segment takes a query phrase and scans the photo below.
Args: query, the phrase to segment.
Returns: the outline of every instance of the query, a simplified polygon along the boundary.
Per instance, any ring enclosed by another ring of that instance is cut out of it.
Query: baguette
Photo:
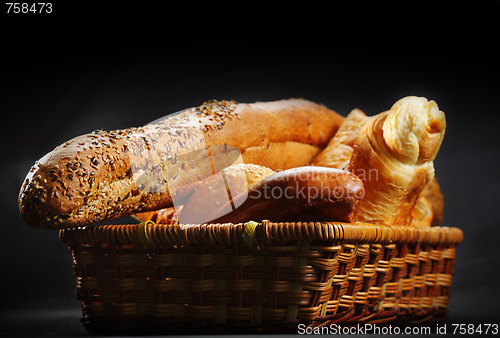
[[[251,163],[265,166],[273,170],[285,170],[292,167],[308,164],[313,158],[330,140],[344,120],[342,116],[322,105],[301,99],[291,99],[278,101],[241,104],[230,101],[209,101],[198,107],[156,121],[143,127],[111,131],[98,131],[77,137],[62,144],[36,162],[29,172],[22,186],[18,201],[20,212],[25,222],[31,226],[53,229],[86,225],[137,213],[170,207],[174,204],[173,197],[183,197],[174,194],[179,190],[218,172],[223,168],[236,163]],[[268,156],[270,148],[274,156]]]

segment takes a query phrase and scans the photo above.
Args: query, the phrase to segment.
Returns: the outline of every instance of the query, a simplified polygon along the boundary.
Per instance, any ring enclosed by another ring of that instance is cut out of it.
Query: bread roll
[[[232,101],[210,101],[201,106],[168,116],[143,127],[106,132],[99,131],[77,137],[59,146],[36,162],[26,177],[19,196],[19,208],[24,221],[33,226],[52,229],[85,225],[144,211],[156,210],[172,206],[172,194],[184,186],[191,184],[211,175],[232,164],[244,162],[246,157],[252,157],[252,163],[266,166],[274,170],[288,169],[290,165],[305,165],[326,145],[343,121],[343,117],[322,105],[301,99],[291,99],[263,103],[239,104]],[[279,149],[272,158],[264,156],[268,148]],[[300,148],[308,151],[296,152]]]
[[[247,193],[250,188],[267,177],[275,173],[274,171],[266,167],[252,164],[239,164],[225,168],[218,173],[196,183],[196,187],[192,189],[192,193],[187,197],[185,202],[179,201],[183,207],[179,215],[179,222],[185,224],[199,224],[209,222],[215,218],[231,211],[239,206],[234,200],[236,196]],[[220,208],[225,205],[227,209]],[[220,214],[213,214],[218,211]]]
[[[274,171],[266,167],[252,164],[236,164],[223,169],[218,173],[208,177],[200,181],[189,187],[189,194],[184,194],[182,200],[177,200],[177,206],[138,214],[133,216],[141,221],[145,221],[150,220],[156,223],[169,222],[179,222],[184,224],[203,223],[210,221],[207,217],[215,211],[238,195],[247,192],[251,187],[265,178],[275,173]],[[237,207],[233,204],[228,204],[229,207]]]
[[[413,97],[406,97],[396,102],[389,111],[379,114],[372,119],[364,126],[353,147],[353,153],[349,166],[349,170],[363,180],[366,194],[360,205],[357,217],[358,221],[380,224],[403,225],[410,225],[412,218],[412,210],[425,187],[432,182],[434,175],[433,161],[439,149],[444,136],[446,125],[445,116],[434,101],[429,101],[425,98]]]
[[[306,166],[282,171],[270,176],[253,186],[247,193],[238,195],[234,200],[234,205],[239,205],[236,209],[217,218],[212,222],[231,222],[236,223],[240,222],[270,220],[274,222],[299,221],[335,221],[352,222],[355,218],[359,201],[364,197],[364,190],[362,181],[354,175],[346,171],[330,168],[311,166]],[[230,210],[228,203],[220,208],[223,210]],[[208,218],[219,215],[222,211],[218,210]]]

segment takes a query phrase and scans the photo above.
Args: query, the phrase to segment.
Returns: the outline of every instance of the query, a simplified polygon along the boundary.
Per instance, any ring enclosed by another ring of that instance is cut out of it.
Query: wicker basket
[[[144,223],[129,225],[111,225],[61,230],[60,238],[73,252],[75,274],[77,278],[76,294],[82,305],[84,326],[91,332],[110,333],[164,333],[263,332],[297,332],[297,326],[324,326],[335,323],[346,325],[361,323],[396,323],[406,325],[441,320],[446,317],[454,264],[456,245],[461,242],[463,235],[461,229],[445,227],[418,228],[341,223],[275,223],[265,221],[261,223],[185,225]]]

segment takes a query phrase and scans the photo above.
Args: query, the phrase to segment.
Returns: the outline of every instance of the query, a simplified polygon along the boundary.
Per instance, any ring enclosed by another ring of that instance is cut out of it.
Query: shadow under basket
[[[77,278],[76,294],[82,305],[83,314],[82,321],[89,332],[114,334],[153,333],[203,333],[250,332],[297,333],[298,328],[361,324],[417,325],[424,322],[443,320],[446,316],[455,259],[455,247],[463,240],[461,229],[448,227],[404,227],[338,222],[329,223],[309,222],[274,223],[263,221],[259,223],[185,225],[144,223],[127,225],[109,225],[60,230],[60,240],[68,244],[74,259],[74,271]]]

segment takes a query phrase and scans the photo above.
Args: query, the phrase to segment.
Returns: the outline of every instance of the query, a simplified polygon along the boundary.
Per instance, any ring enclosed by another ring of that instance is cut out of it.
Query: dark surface
[[[22,223],[17,207],[17,196],[24,177],[35,160],[72,137],[98,129],[116,129],[142,125],[162,116],[213,99],[233,99],[240,102],[264,101],[295,97],[301,97],[322,103],[344,115],[354,108],[360,108],[370,115],[386,110],[397,100],[408,95],[424,96],[435,101],[446,114],[448,127],[443,145],[435,163],[436,173],[446,199],[444,224],[462,228],[466,238],[458,248],[448,323],[499,323],[498,269],[500,224],[498,201],[500,161],[498,134],[499,95],[498,8],[497,4],[487,8],[458,8],[459,12],[427,13],[430,18],[420,21],[413,17],[394,21],[389,15],[362,25],[363,18],[355,12],[330,11],[331,16],[310,17],[311,13],[322,13],[322,9],[312,9],[292,17],[283,13],[280,22],[271,14],[243,19],[235,12],[225,22],[203,20],[197,32],[181,39],[182,25],[167,19],[177,15],[188,20],[186,12],[164,12],[163,22],[158,20],[158,12],[140,13],[139,18],[151,17],[151,22],[138,20],[131,9],[115,16],[82,11],[79,15],[63,6],[52,21],[8,18],[1,35],[3,52],[0,108],[5,120],[1,137],[1,222],[0,247],[2,260],[0,333],[9,336],[87,336],[79,321],[80,307],[74,296],[75,281],[72,275],[70,252],[58,241],[57,233],[33,229]],[[266,29],[246,31],[234,37],[227,34],[250,25]],[[471,24],[470,17],[480,18],[477,24]],[[277,25],[268,30],[270,21]],[[448,13],[449,22],[441,19]]]

